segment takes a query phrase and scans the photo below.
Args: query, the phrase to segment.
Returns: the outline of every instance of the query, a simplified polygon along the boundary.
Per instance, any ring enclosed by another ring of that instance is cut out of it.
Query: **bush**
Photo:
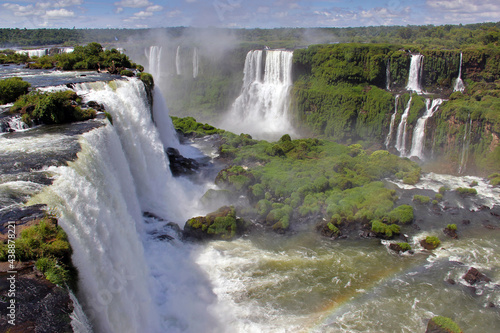
[[[428,328],[432,326],[436,326],[441,329],[439,330],[451,333],[463,333],[463,332],[457,324],[451,319],[447,317],[440,316],[436,316],[431,319],[429,323]]]
[[[438,237],[434,236],[427,236],[423,242],[422,244],[425,248],[429,249],[433,249],[437,248],[440,244],[441,243]]]
[[[388,238],[394,237],[393,236],[393,234],[399,234],[400,232],[400,228],[397,224],[392,224],[388,225],[380,221],[376,220],[372,222],[372,226],[371,230],[377,234],[382,235],[383,235]]]
[[[391,223],[407,224],[412,222],[414,218],[413,207],[408,205],[400,205],[392,210],[388,215],[388,218]]]
[[[31,84],[27,82],[22,80],[23,79],[18,77],[8,78],[9,79],[0,80],[0,104],[5,104],[15,102],[17,98],[23,95],[28,93],[28,91],[31,86]]]
[[[404,242],[399,242],[397,243],[396,243],[403,252],[408,251],[412,250],[411,249],[411,247],[408,243]]]
[[[39,92],[32,92],[19,98],[11,109],[11,112],[20,112],[24,121],[29,125],[33,122],[37,123],[52,124],[59,124],[85,120],[95,117],[96,112],[92,109],[83,109],[77,105],[79,100],[78,96],[74,91],[66,90],[67,91],[47,92],[43,93]]]
[[[428,196],[418,195],[414,195],[413,197],[413,201],[417,202],[421,204],[426,204],[430,202],[430,198]]]
[[[459,193],[462,196],[475,195],[477,194],[477,190],[473,188],[466,188],[460,187],[455,189],[455,191]]]
[[[124,69],[126,70],[122,70],[120,73],[121,76],[133,77],[134,75],[134,73],[132,71],[128,70]]]
[[[456,224],[448,224],[446,228],[450,230],[452,230],[456,231],[457,229],[457,228]]]

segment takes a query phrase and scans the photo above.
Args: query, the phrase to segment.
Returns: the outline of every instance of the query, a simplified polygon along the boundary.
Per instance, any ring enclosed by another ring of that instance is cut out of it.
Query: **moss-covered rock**
[[[438,237],[434,236],[427,236],[426,238],[420,241],[420,243],[425,249],[430,250],[436,249],[441,243]]]
[[[201,216],[192,218],[187,221],[184,227],[184,237],[188,239],[205,240],[214,239],[229,240],[242,233],[246,227],[246,222],[242,219],[236,216],[235,208],[231,206],[225,206],[220,208],[216,211],[205,216]]]
[[[457,324],[451,319],[447,317],[440,316],[436,316],[429,320],[426,331],[426,333],[463,333],[463,332]]]

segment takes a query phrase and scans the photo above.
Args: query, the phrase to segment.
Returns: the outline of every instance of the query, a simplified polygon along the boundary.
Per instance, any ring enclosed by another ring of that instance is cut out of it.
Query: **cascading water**
[[[406,88],[407,90],[415,92],[419,94],[422,94],[421,81],[423,65],[423,61],[424,57],[420,54],[413,54],[411,57],[410,69],[409,73],[408,82]]]
[[[253,50],[248,53],[245,60],[243,86],[240,95],[233,104],[222,126],[234,132],[242,132],[263,138],[274,138],[286,133],[293,134],[293,128],[290,123],[288,114],[289,104],[289,92],[292,85],[292,62],[293,52],[282,50]],[[265,55],[264,71],[262,73],[262,63]]]
[[[145,49],[145,55],[148,60],[148,72],[154,77],[155,81],[159,81],[161,78],[161,59],[162,47],[160,46],[150,46],[149,49]]]
[[[457,78],[455,82],[454,91],[459,91],[463,92],[465,89],[465,87],[461,77],[462,69],[462,59],[463,55],[461,51],[460,56],[460,60],[459,73]]]
[[[462,174],[465,172],[468,159],[470,142],[471,141],[472,127],[472,119],[470,114],[469,112],[467,122],[465,123],[464,136],[463,135],[462,151],[460,157],[458,173]]]
[[[407,125],[407,120],[411,105],[412,97],[410,94],[410,98],[406,106],[397,129],[396,142],[395,147],[398,151],[399,152],[401,157],[405,157],[407,152],[406,147]]]
[[[391,80],[390,71],[390,61],[388,58],[386,66],[386,90],[390,91]]]
[[[198,76],[199,68],[199,60],[198,49],[195,47],[193,51],[193,78],[195,78]]]
[[[415,156],[423,160],[424,158],[425,130],[425,125],[428,119],[436,112],[443,101],[442,99],[435,99],[431,101],[430,99],[426,99],[426,110],[423,116],[420,118],[418,120],[413,133],[412,146],[410,156]]]
[[[389,146],[392,139],[392,135],[394,127],[396,115],[397,115],[398,107],[399,94],[398,93],[395,97],[395,101],[394,112],[391,117],[389,132],[386,138],[385,143],[386,149]]]
[[[175,60],[176,72],[177,75],[181,75],[182,74],[181,69],[181,57],[180,52],[181,48],[180,45],[177,47]]]
[[[219,331],[217,323],[207,309],[215,300],[208,282],[190,258],[194,246],[162,240],[162,235],[176,233],[168,226],[167,221],[182,223],[190,217],[205,189],[190,183],[186,180],[173,178],[170,172],[162,141],[151,119],[145,91],[141,82],[135,79],[128,81],[114,81],[109,84],[101,82],[76,85],[74,89],[87,100],[93,100],[104,105],[106,109],[113,117],[113,125],[105,126],[82,135],[80,140],[81,150],[76,161],[64,167],[51,168],[56,180],[53,185],[32,200],[57,208],[60,215],[59,222],[66,232],[74,250],[73,261],[80,273],[80,288],[79,299],[96,332],[182,332]]]

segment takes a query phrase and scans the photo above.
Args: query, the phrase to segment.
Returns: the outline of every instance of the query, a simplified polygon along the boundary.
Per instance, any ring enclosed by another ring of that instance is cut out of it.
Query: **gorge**
[[[112,116],[112,124],[104,119],[91,120],[93,127],[73,135],[62,132],[43,133],[43,127],[1,135],[0,155],[14,159],[26,151],[42,149],[47,156],[65,146],[74,147],[68,163],[45,160],[38,171],[54,181],[43,185],[29,179],[21,183],[6,177],[1,186],[17,199],[1,206],[3,211],[22,204],[45,204],[55,210],[74,251],[72,259],[80,274],[78,299],[90,323],[74,331],[115,332],[272,332],[295,331],[326,332],[424,332],[428,319],[438,314],[452,318],[466,331],[495,332],[498,326],[499,240],[498,210],[500,190],[481,177],[497,170],[498,126],[492,115],[478,111],[472,103],[491,106],[494,113],[496,83],[471,80],[485,74],[492,57],[484,56],[480,63],[472,52],[450,52],[440,59],[438,51],[421,49],[418,54],[396,47],[354,44],[318,45],[296,50],[252,49],[239,52],[239,72],[230,78],[218,92],[227,102],[207,104],[207,81],[216,66],[202,46],[173,44],[170,48],[153,43],[136,52],[147,59],[147,70],[154,75],[153,104],[148,103],[147,87],[136,78],[80,83],[48,89],[72,89],[86,102],[96,101]],[[214,210],[203,203],[209,192],[228,193],[240,216],[253,216],[252,227],[234,240],[212,240],[200,243],[184,241],[180,230],[191,217],[205,215]],[[227,165],[209,164],[205,167],[226,170],[229,188],[211,178],[173,177],[165,149],[176,148],[183,156],[204,161],[217,155]],[[364,220],[390,216],[390,212],[403,205],[413,206],[412,223],[401,223],[401,235],[394,238],[376,236]],[[180,142],[168,111],[174,115],[215,119],[214,125],[235,132],[234,136],[200,123],[202,135],[185,132]],[[417,157],[423,169],[444,170],[431,165],[442,158],[453,175],[425,172],[412,182],[396,174],[418,166],[381,150],[385,147],[400,157]],[[491,279],[472,285],[462,277],[474,266]],[[373,176],[376,158],[381,158],[380,170],[401,163],[401,169],[379,179]],[[421,240],[438,234],[442,245],[431,251],[422,248]],[[413,251],[398,253],[389,249],[395,241],[408,242]],[[324,237],[315,229],[321,225],[341,229],[334,237]],[[455,240],[444,235],[442,228],[455,223],[461,239]],[[194,104],[226,106],[214,112],[194,112]],[[383,213],[372,211],[370,198],[384,197]],[[172,83],[190,90],[172,102]],[[469,96],[451,86],[463,74]],[[251,209],[272,211],[283,215],[261,219]],[[455,189],[474,187],[476,195],[462,195]],[[248,186],[241,180],[252,172],[255,182]],[[265,163],[275,168],[273,177],[266,177]],[[302,189],[283,186],[288,182],[301,181]],[[435,203],[417,202],[416,195],[434,199]],[[321,177],[315,170],[322,161]]]

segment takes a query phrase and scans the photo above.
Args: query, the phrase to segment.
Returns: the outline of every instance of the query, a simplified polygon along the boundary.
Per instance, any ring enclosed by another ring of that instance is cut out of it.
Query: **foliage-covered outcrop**
[[[47,216],[39,221],[33,221],[33,225],[26,228],[21,231],[17,238],[12,242],[0,244],[0,261],[35,261],[36,268],[43,273],[48,280],[55,284],[63,286],[66,284],[76,291],[77,276],[77,272],[71,261],[72,250],[67,238],[66,234],[62,228],[57,225],[57,220],[53,217]],[[15,244],[15,251],[12,251],[12,244]]]
[[[31,84],[27,82],[22,80],[23,79],[18,77],[8,78],[9,79],[0,80],[0,104],[5,104],[14,102],[19,97],[25,94],[27,94]]]
[[[29,125],[33,123],[55,124],[59,124],[85,120],[95,117],[96,111],[90,108],[83,108],[78,105],[81,100],[75,92],[70,90],[65,91],[51,92],[44,92],[34,91],[18,98],[10,112],[18,112],[22,114],[23,121]]]
[[[293,226],[294,221],[307,221],[315,223],[325,223],[325,227],[337,234],[344,229],[355,228],[371,229],[373,221],[379,220],[390,227],[395,232],[396,224],[412,223],[413,218],[413,210],[411,206],[403,205],[395,207],[394,203],[397,198],[395,191],[385,188],[382,179],[389,177],[395,177],[412,184],[418,181],[420,174],[420,168],[408,159],[402,159],[386,151],[376,151],[370,154],[357,145],[344,146],[330,141],[314,139],[304,139],[292,140],[289,135],[284,135],[278,142],[272,142],[253,140],[247,135],[238,136],[225,131],[222,135],[223,142],[220,147],[221,156],[228,158],[233,164],[220,171],[216,179],[217,185],[224,190],[225,199],[232,197],[237,198],[242,195],[248,198],[251,207],[237,207],[241,216],[248,220],[253,219],[277,231],[283,231]],[[394,234],[383,232],[384,236],[390,237]],[[177,117],[175,123],[181,122]]]
[[[236,212],[234,207],[225,206],[205,216],[193,217],[187,221],[184,227],[184,237],[188,239],[195,239],[199,240],[216,239],[229,240],[242,233],[245,229],[247,223],[242,219],[236,216]]]

